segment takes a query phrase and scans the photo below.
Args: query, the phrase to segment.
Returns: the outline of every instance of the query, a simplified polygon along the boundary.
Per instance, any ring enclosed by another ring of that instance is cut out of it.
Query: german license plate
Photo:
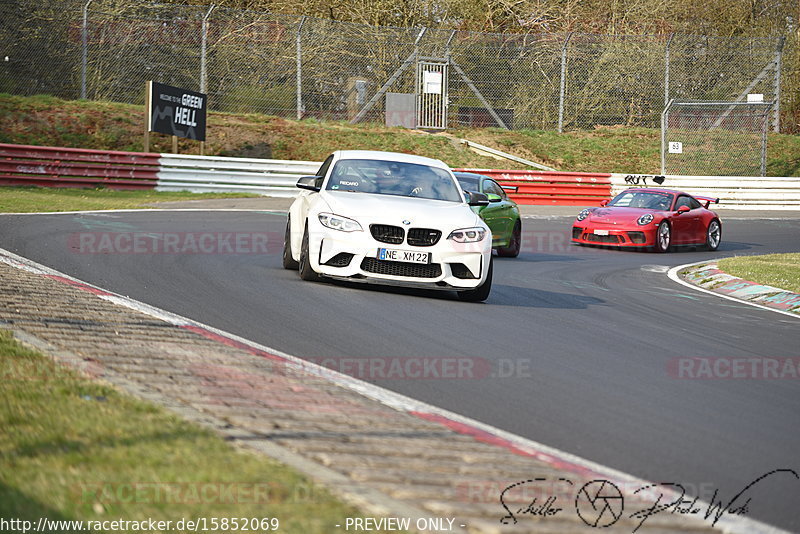
[[[603,236],[607,236],[609,235],[609,231],[607,230],[601,230],[597,229],[593,231],[595,235]]]
[[[381,260],[404,262],[422,264],[430,264],[430,253],[426,252],[411,251],[398,249],[379,248],[377,254],[377,258]]]

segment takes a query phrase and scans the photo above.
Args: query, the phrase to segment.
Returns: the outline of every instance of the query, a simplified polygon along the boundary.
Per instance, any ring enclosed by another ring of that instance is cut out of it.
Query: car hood
[[[659,215],[663,216],[666,212],[658,210],[640,208],[618,207],[601,207],[590,210],[589,215],[583,220],[595,223],[622,224],[635,223],[643,214],[650,213],[657,219]]]
[[[324,191],[321,196],[331,213],[355,219],[362,223],[369,224],[375,223],[401,226],[408,220],[407,226],[446,229],[453,229],[477,226],[485,226],[481,220],[466,204],[418,198],[337,191]]]

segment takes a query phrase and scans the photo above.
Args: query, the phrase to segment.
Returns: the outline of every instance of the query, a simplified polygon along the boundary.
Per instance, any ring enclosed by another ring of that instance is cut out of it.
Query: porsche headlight
[[[584,220],[588,215],[589,215],[590,211],[589,209],[583,209],[577,216],[577,220],[580,221]]]
[[[317,216],[320,222],[325,227],[346,232],[362,231],[363,230],[361,226],[357,221],[344,217],[330,213],[321,213]]]
[[[638,225],[642,225],[643,226],[649,224],[653,221],[653,215],[649,213],[645,214],[642,214],[637,221]]]
[[[478,227],[472,227],[452,231],[447,238],[451,239],[459,243],[466,243],[479,242],[483,240],[486,233],[485,229]]]

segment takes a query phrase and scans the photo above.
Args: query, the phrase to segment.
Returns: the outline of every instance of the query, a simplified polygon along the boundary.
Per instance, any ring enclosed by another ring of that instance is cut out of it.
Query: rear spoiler
[[[708,210],[710,203],[718,204],[719,202],[719,198],[710,197],[702,196],[695,196],[696,199],[702,203],[704,203],[704,207]]]

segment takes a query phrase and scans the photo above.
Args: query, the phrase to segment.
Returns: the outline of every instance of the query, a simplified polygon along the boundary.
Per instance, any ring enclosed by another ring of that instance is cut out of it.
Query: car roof
[[[628,188],[622,192],[634,191],[647,192],[661,193],[673,195],[681,194],[691,196],[681,191],[671,189],[661,188],[637,187],[632,188]]]
[[[488,176],[476,173],[463,171],[454,171],[454,174],[458,177],[484,178],[490,178]]]
[[[388,161],[426,165],[450,170],[450,167],[440,160],[412,154],[382,151],[362,150],[342,150],[334,152],[335,159],[362,159],[371,160]]]

